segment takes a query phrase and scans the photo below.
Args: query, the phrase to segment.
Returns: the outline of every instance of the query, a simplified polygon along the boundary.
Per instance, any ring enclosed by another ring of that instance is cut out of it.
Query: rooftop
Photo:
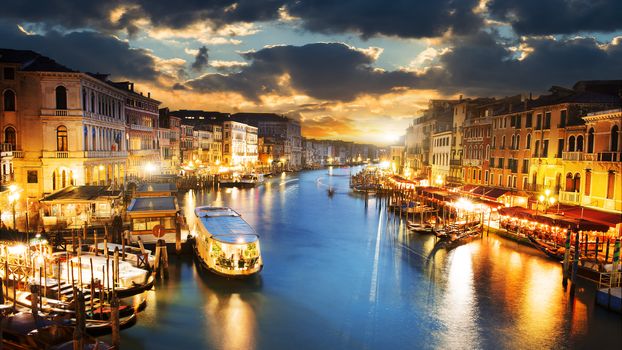
[[[144,183],[146,184],[141,184],[137,189],[136,191],[140,193],[141,192],[177,192],[177,188],[176,184],[172,183]]]
[[[178,209],[176,198],[171,196],[167,196],[165,197],[142,197],[134,198],[128,207],[127,211],[128,213],[144,211],[177,211]]]

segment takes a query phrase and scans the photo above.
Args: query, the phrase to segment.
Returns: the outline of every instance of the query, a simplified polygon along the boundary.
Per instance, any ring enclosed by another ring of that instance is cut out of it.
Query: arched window
[[[587,152],[589,153],[593,153],[594,151],[594,129],[592,128],[591,127],[588,133],[588,137],[587,144],[588,142],[587,148]]]
[[[526,144],[525,149],[530,149],[531,139],[531,134],[527,134],[526,140]]]
[[[517,147],[513,148],[517,150],[520,149],[520,135],[516,135],[516,146]]]
[[[14,147],[12,148],[15,149],[16,143],[16,132],[14,128],[12,127],[8,127],[5,129],[4,136],[4,143],[10,144]]]
[[[511,149],[515,149],[516,144],[516,140],[515,135],[512,135],[511,138]]]
[[[59,86],[55,89],[56,97],[56,109],[67,109],[67,91],[65,87],[63,86]]]
[[[56,129],[57,145],[57,151],[68,151],[67,136],[67,128],[64,126],[60,126]]]
[[[566,178],[565,191],[568,192],[573,192],[575,191],[574,186],[573,176],[571,172],[567,173]]]
[[[610,149],[611,152],[616,152],[618,151],[619,141],[619,129],[618,125],[614,125],[611,130]]]
[[[576,173],[574,177],[574,184],[573,191],[577,191],[577,193],[580,189],[580,174],[578,173]]]
[[[492,140],[492,144],[493,150],[496,146],[496,136],[493,136]]]
[[[504,149],[505,147],[505,139],[506,141],[505,135],[502,136],[501,149]]]
[[[570,136],[568,142],[568,151],[570,152],[574,152],[575,150],[575,138],[574,136]]]
[[[4,107],[4,111],[15,111],[15,93],[11,90],[6,90],[3,95]]]
[[[576,141],[576,151],[578,152],[582,152],[584,148],[584,138],[582,135],[578,135]]]
[[[488,145],[486,146],[485,159],[489,159],[490,157],[490,145]]]
[[[55,190],[56,190],[56,171],[53,171],[52,176],[52,189]]]
[[[94,92],[91,92],[90,106],[90,110],[91,112],[95,112],[95,96]]]
[[[83,88],[82,91],[82,110],[87,111],[87,94],[86,89]]]
[[[66,183],[66,172],[64,169],[62,172],[61,180],[61,184],[62,184],[61,188],[65,188],[67,186]]]

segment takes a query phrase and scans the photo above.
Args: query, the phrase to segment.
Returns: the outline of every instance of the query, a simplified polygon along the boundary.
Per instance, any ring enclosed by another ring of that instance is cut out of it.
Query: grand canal
[[[196,204],[224,205],[234,207],[260,234],[265,267],[258,278],[246,281],[227,281],[198,271],[189,255],[171,259],[169,279],[160,283],[147,295],[148,307],[140,316],[138,325],[122,332],[124,349],[309,349],[498,348],[558,348],[607,346],[613,349],[622,347],[621,316],[595,306],[592,287],[579,285],[574,299],[562,287],[560,266],[540,255],[537,251],[491,235],[447,253],[442,250],[430,257],[435,238],[407,233],[401,223],[378,206],[375,198],[370,198],[366,207],[364,198],[350,194],[348,190],[349,169],[339,168],[328,174],[328,170],[310,171],[269,179],[265,185],[256,189],[189,192],[179,198],[188,214]],[[337,189],[333,198],[327,195],[328,185]]]

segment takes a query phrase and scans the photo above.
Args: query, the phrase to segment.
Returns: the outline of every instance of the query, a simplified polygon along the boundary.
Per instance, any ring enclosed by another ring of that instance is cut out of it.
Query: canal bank
[[[205,348],[225,349],[242,348],[274,349],[279,348],[432,348],[554,348],[600,346],[622,347],[621,322],[619,316],[594,305],[594,288],[580,283],[573,299],[562,287],[560,266],[532,249],[492,235],[447,252],[441,251],[429,256],[435,241],[431,236],[408,234],[403,222],[379,209],[375,197],[369,197],[366,207],[364,197],[349,193],[347,176],[329,176],[328,170],[318,170],[269,179],[264,186],[253,189],[189,192],[180,197],[180,206],[187,212],[198,205],[225,205],[235,208],[260,233],[265,267],[258,277],[248,281],[228,281],[200,272],[189,257],[171,257],[168,280],[158,282],[147,298],[148,306],[135,326],[123,332],[123,345],[132,349]],[[329,186],[336,190],[332,198],[326,194]]]

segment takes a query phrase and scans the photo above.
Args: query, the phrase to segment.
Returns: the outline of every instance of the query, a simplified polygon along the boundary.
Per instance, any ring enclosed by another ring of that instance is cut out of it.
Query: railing
[[[597,157],[598,161],[614,162],[618,162],[622,161],[621,156],[621,152],[599,152],[598,154],[597,152]]]
[[[600,273],[600,275],[598,287],[599,289],[620,287],[622,284],[622,272],[618,271],[614,271],[610,272],[606,272]]]
[[[13,151],[13,158],[24,158],[24,152],[22,151]]]
[[[41,115],[44,116],[82,116],[84,115],[82,110],[78,109],[41,109]]]
[[[143,131],[151,131],[154,129],[151,127],[142,125],[134,124],[130,124],[130,129],[134,130]]]
[[[14,149],[14,145],[10,143],[1,143],[0,146],[0,151],[5,152],[12,152]]]
[[[42,153],[42,157],[45,158],[70,158],[70,153],[71,152],[66,151],[43,151]],[[71,153],[75,153],[76,152],[72,152]]]
[[[462,165],[462,161],[460,160],[452,160],[454,159],[450,160],[450,166],[460,166]]]
[[[581,151],[577,152],[562,152],[562,159],[566,161],[582,161],[586,160],[585,157],[585,153]]]
[[[575,204],[579,204],[580,200],[580,194],[581,193],[577,192],[559,191],[559,196],[560,202],[567,203]]]
[[[84,151],[83,155],[85,159],[86,158],[108,158],[123,157],[127,157],[128,153],[127,151]]]

